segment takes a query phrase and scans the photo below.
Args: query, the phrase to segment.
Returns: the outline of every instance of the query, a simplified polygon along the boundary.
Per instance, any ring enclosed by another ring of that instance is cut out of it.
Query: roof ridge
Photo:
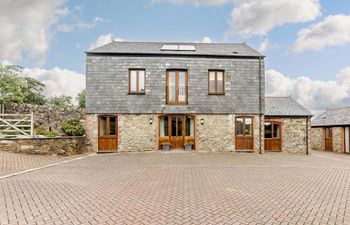
[[[265,96],[265,98],[292,98],[292,96],[290,95],[288,96]]]
[[[343,107],[329,108],[327,108],[327,112],[329,110],[336,110],[343,109],[350,108],[350,106],[343,106]]]
[[[212,44],[236,44],[245,45],[249,47],[251,47],[245,43],[247,42],[214,42],[208,43],[198,42],[188,41],[190,42],[182,41],[119,41],[111,40],[113,41],[109,43],[146,43],[163,44],[169,43],[178,44]]]

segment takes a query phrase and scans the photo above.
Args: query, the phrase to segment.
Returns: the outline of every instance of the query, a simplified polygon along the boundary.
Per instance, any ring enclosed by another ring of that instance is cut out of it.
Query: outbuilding
[[[286,97],[265,97],[265,111],[264,134],[264,141],[265,151],[278,151],[294,153],[304,153],[309,154],[311,142],[310,136],[311,128],[311,118],[312,114],[295,100],[290,96]]]
[[[350,107],[344,107],[338,108],[328,109],[324,112],[315,118],[312,122],[312,149],[316,150],[320,150],[331,151],[342,153],[350,153]]]

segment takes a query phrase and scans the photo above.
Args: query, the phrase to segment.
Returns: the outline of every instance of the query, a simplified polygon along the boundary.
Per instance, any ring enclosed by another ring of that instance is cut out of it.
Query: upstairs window
[[[145,70],[143,69],[130,69],[129,72],[129,93],[132,94],[145,94]]]
[[[166,88],[167,104],[187,104],[188,98],[188,74],[187,70],[168,70],[167,73],[167,78],[166,82],[167,82]]]
[[[224,71],[222,70],[209,70],[208,75],[208,93],[211,94],[224,94]]]

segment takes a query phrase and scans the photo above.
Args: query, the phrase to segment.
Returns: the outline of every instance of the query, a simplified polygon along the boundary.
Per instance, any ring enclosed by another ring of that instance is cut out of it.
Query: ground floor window
[[[271,122],[265,122],[265,138],[280,138],[280,131],[281,133],[280,125],[279,123]]]

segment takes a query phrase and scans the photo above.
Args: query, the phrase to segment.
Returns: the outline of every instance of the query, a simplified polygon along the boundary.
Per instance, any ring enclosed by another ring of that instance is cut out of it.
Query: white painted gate
[[[30,114],[0,114],[0,138],[5,138],[24,137],[33,137],[34,135],[34,114],[32,113]]]

